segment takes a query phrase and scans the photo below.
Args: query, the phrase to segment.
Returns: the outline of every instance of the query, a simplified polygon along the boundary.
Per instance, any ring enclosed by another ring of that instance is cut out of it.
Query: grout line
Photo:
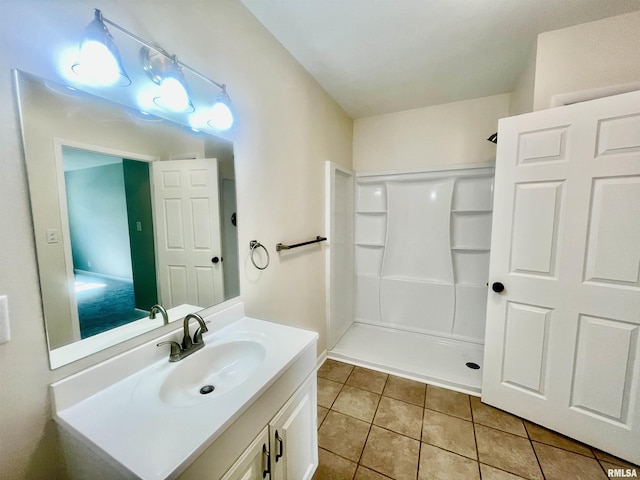
[[[478,470],[480,480],[482,480],[482,474],[480,466],[480,460],[479,451],[478,447],[476,434],[474,417],[472,404],[470,395],[466,395],[468,396],[469,407],[471,415],[471,420],[475,446]]]
[[[424,389],[424,399],[422,407],[422,416],[420,428],[419,454],[418,457],[418,465],[416,477],[416,480],[419,480],[420,472],[420,464],[422,453],[423,438],[424,424],[425,415],[427,398],[428,390],[428,386],[429,385],[425,384]]]
[[[533,441],[527,428],[526,429],[526,425],[523,419],[523,425],[525,429],[526,435],[527,433],[527,438],[529,441],[531,449],[532,449],[541,473],[544,480],[546,477],[539,458],[537,453],[533,445]]]

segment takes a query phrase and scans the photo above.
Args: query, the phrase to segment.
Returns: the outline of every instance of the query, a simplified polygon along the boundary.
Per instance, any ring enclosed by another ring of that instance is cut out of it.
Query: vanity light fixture
[[[80,44],[78,60],[71,68],[85,83],[98,86],[127,86],[132,83],[124,68],[116,44],[105,24],[105,20],[100,10],[94,9],[94,18],[86,28]]]
[[[160,47],[150,43],[123,27],[103,16],[99,9],[94,9],[94,19],[87,28],[81,44],[79,61],[71,68],[85,79],[85,61],[87,66],[103,65],[102,60],[94,52],[102,53],[106,51],[112,54],[113,60],[107,61],[105,65],[117,65],[118,76],[125,78],[126,82],[118,82],[118,85],[127,86],[131,81],[122,66],[116,45],[105,24],[112,26],[126,35],[143,45],[139,54],[139,60],[142,68],[153,82],[159,86],[159,95],[153,98],[153,102],[160,107],[176,112],[190,113],[196,110],[189,93],[183,71],[188,71],[221,90],[214,103],[208,110],[209,119],[206,124],[217,130],[226,130],[233,126],[234,120],[230,99],[226,90],[226,85],[216,82],[180,61],[176,57]],[[97,69],[92,69],[92,76],[98,79],[84,80],[93,85],[115,85],[113,67],[106,74]],[[86,42],[91,49],[83,49]]]

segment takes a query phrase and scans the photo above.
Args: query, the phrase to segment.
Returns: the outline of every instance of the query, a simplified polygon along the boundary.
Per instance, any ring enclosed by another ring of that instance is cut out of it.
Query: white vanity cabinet
[[[271,480],[310,480],[318,464],[317,425],[317,384],[315,373],[300,389],[275,417],[269,425],[270,435],[271,469]]]
[[[261,432],[224,476],[221,480],[259,480],[267,477],[270,466],[269,453],[269,428],[265,427]]]
[[[259,480],[263,479],[274,480],[310,480],[318,464],[317,429],[317,398],[316,375],[312,375],[275,416],[268,426],[264,428],[224,476],[221,480]]]
[[[241,308],[232,307],[211,317],[211,327],[205,338],[206,344],[202,350],[176,364],[158,356],[157,342],[174,338],[182,331],[176,331],[53,384],[54,417],[59,425],[70,478],[81,480],[96,478],[131,480],[243,480],[278,479],[301,480],[310,479],[317,465],[316,346],[318,333],[241,316]],[[219,374],[226,366],[239,363],[245,366],[240,383],[234,383],[237,377]],[[215,384],[216,388],[212,395],[202,396],[197,387],[204,382]],[[196,387],[190,386],[191,378],[196,378]]]

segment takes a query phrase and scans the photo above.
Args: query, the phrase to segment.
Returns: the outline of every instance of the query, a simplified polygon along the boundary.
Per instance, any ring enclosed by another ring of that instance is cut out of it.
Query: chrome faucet
[[[171,345],[171,349],[169,359],[170,362],[175,362],[179,361],[205,346],[204,345],[202,334],[208,331],[206,323],[199,314],[190,313],[183,319],[183,339],[181,344],[175,341],[166,341],[158,343],[157,346],[168,344]],[[192,338],[189,334],[189,321],[193,318],[198,321],[199,325]]]
[[[199,314],[195,313],[190,313],[183,319],[183,331],[182,350],[196,349],[194,351],[205,345],[202,338],[202,334],[208,331],[205,322]],[[193,318],[198,321],[199,325],[193,337],[193,342],[189,334],[189,321]]]
[[[155,319],[157,312],[161,314],[163,318],[163,324],[166,325],[169,323],[168,313],[167,313],[166,309],[159,304],[156,304],[151,307],[149,317],[151,319]]]

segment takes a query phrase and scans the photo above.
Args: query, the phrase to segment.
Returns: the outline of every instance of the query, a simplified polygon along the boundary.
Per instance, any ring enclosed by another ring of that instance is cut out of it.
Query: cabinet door
[[[269,470],[269,440],[268,427],[265,427],[262,431],[240,457],[224,476],[221,480],[255,480],[270,479]]]
[[[275,417],[269,427],[271,444],[271,463],[273,480],[310,480],[318,464],[317,429],[317,407],[316,376],[314,373]]]

